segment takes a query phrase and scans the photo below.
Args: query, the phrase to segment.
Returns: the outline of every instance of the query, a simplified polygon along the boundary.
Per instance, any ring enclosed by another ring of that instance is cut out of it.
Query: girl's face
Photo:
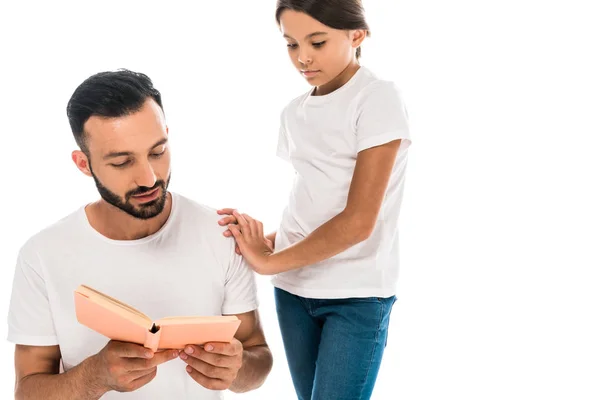
[[[355,52],[365,38],[366,30],[339,30],[328,27],[306,14],[286,9],[280,16],[280,27],[287,42],[288,50],[291,61],[298,70],[312,86],[319,86],[329,83],[337,77],[352,63],[357,63]]]

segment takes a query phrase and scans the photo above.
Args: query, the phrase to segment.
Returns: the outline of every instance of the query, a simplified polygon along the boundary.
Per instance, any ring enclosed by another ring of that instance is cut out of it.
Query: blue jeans
[[[383,298],[313,299],[300,297],[275,287],[275,299],[278,317],[288,364],[297,396],[299,400],[358,400],[369,399],[373,390],[386,344],[390,313],[397,297]]]

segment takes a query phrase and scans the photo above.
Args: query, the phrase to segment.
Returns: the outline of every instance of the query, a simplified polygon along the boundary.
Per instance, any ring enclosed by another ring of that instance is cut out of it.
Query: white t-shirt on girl
[[[311,298],[387,297],[394,295],[399,269],[399,245],[397,224],[403,193],[407,160],[407,150],[411,143],[406,110],[399,91],[393,82],[381,80],[365,67],[361,67],[345,85],[330,94],[312,97],[311,91],[293,100],[282,112],[277,155],[291,163],[296,171],[294,185],[277,234],[275,248],[281,250],[301,240],[340,212],[345,208],[358,153],[366,149],[385,144],[398,139],[402,141],[374,231],[368,239],[333,257],[313,265],[275,275],[273,279],[274,286],[300,296]]]

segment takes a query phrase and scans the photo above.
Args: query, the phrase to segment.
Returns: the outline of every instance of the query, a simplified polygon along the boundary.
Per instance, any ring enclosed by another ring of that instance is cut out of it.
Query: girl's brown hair
[[[345,30],[363,29],[367,31],[367,37],[371,34],[365,18],[364,11],[361,0],[278,0],[276,10],[276,18],[278,25],[280,22],[281,14],[286,10],[291,10],[304,13],[310,16],[325,25],[334,29]],[[357,60],[361,55],[361,47],[356,48],[356,54]]]

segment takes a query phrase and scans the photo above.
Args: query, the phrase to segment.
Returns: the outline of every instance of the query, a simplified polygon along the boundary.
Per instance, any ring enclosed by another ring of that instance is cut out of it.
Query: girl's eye
[[[313,46],[319,48],[323,46],[326,42],[327,41],[323,41],[321,42],[313,43]]]
[[[289,43],[287,45],[288,48],[293,49],[297,48],[298,46],[297,44]]]

